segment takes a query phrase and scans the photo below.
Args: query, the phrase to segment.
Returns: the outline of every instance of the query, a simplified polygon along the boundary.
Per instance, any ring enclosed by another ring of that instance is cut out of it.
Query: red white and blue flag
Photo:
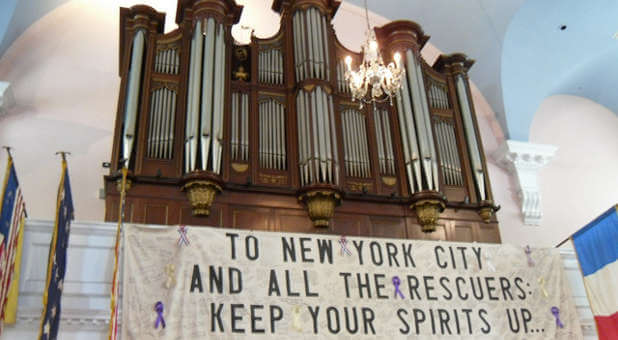
[[[577,255],[584,278],[584,283],[597,328],[598,336],[600,340],[618,340],[618,204],[576,233],[572,237]]]
[[[9,156],[3,189],[0,199],[0,234],[4,237],[0,244],[0,310],[2,314],[2,320],[4,320],[4,312],[13,275],[19,232],[26,214],[25,205],[22,194],[11,157]]]

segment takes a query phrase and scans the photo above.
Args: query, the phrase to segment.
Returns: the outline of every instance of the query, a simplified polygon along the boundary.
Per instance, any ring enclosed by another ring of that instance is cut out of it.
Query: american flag
[[[23,225],[23,220],[26,214],[25,205],[12,160],[9,156],[4,185],[0,202],[0,232],[3,236],[3,240],[0,244],[0,311],[2,311],[1,319],[4,320],[4,312],[13,275],[16,251],[18,244],[18,237],[20,229]]]
[[[39,339],[44,340],[57,339],[60,321],[61,305],[61,299],[66,268],[67,250],[68,246],[71,220],[73,219],[73,204],[68,171],[65,160],[63,166],[61,180],[58,193],[57,203],[56,220],[52,236],[49,254],[47,277],[43,300],[43,309],[39,334]]]

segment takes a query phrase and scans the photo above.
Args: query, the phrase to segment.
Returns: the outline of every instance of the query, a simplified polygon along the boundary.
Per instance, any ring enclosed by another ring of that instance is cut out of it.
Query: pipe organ
[[[248,45],[237,44],[231,35],[231,27],[238,22],[243,9],[232,0],[179,0],[176,17],[177,29],[163,34],[164,14],[144,5],[120,9],[120,90],[110,172],[105,178],[107,221],[117,220],[119,168],[128,166],[131,184],[125,207],[125,220],[141,223],[205,225],[238,228],[376,236],[491,242],[500,242],[494,203],[467,75],[473,61],[462,54],[442,55],[430,66],[419,55],[428,38],[419,25],[410,21],[395,21],[374,30],[384,59],[399,52],[405,73],[395,99],[362,107],[352,100],[343,58],[350,56],[354,65],[362,62],[362,55],[347,49],[337,39],[331,22],[341,2],[334,0],[275,0],[271,8],[281,15],[280,31],[266,39],[253,37]]]

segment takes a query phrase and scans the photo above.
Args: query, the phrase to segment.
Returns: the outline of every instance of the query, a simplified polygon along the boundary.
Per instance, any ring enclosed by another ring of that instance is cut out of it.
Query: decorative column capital
[[[520,199],[521,211],[526,225],[539,225],[542,217],[541,200],[541,195],[537,177],[538,171],[550,162],[558,149],[556,146],[544,144],[537,144],[512,140],[506,140],[496,151],[493,155],[497,162],[511,173],[517,179],[518,191],[518,195]]]
[[[15,104],[15,100],[10,82],[0,81],[0,115],[6,114],[11,107]]]

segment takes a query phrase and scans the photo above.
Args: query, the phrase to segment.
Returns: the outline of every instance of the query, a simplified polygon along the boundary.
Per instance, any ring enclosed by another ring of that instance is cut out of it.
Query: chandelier
[[[401,59],[400,53],[396,52],[393,57],[395,61],[385,65],[381,56],[374,30],[370,27],[367,6],[367,0],[364,1],[367,26],[367,38],[362,47],[363,59],[357,71],[352,71],[352,59],[350,55],[346,56],[345,61],[347,68],[345,75],[345,79],[349,86],[351,91],[353,101],[359,100],[361,110],[364,104],[369,103],[383,102],[388,100],[391,106],[393,97],[396,96],[401,86],[401,81],[405,71],[400,65]]]

